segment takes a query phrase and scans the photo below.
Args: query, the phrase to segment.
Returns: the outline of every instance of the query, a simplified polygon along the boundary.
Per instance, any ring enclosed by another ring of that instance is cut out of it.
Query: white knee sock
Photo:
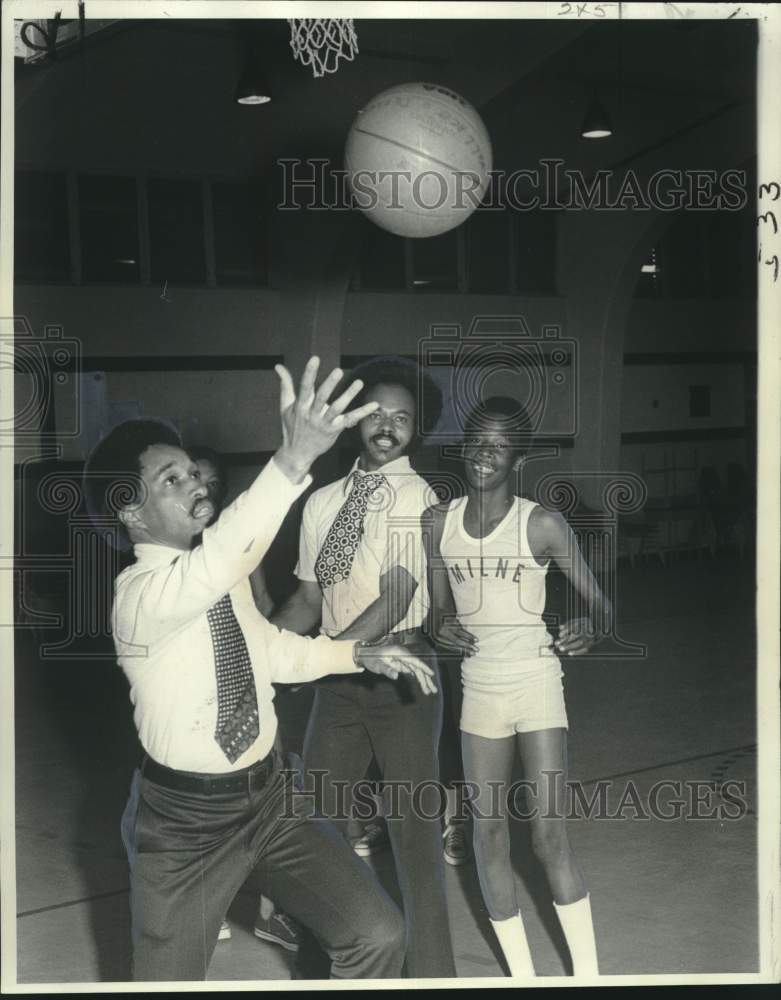
[[[596,947],[589,894],[573,903],[559,905],[554,902],[554,906],[568,945],[573,966],[574,976],[599,975]]]
[[[520,911],[516,916],[499,921],[489,920],[498,939],[512,977],[526,977],[535,975],[534,968],[522,918]]]

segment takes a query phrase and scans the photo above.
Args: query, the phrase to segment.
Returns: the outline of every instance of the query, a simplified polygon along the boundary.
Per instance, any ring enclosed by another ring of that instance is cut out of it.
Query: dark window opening
[[[514,220],[516,257],[515,286],[518,293],[535,294],[556,294],[556,284],[557,212],[538,210],[517,213]]]
[[[68,213],[67,181],[65,173],[50,173],[34,171],[18,171],[15,176],[15,219],[14,252],[15,277],[16,281],[67,281],[70,277],[70,259]]]
[[[468,287],[470,292],[485,293],[506,293],[510,291],[510,215],[505,212],[477,210],[465,225],[468,260]]]
[[[216,275],[217,284],[228,286],[258,286],[268,284],[268,220],[262,201],[262,189],[257,183],[240,181],[236,182],[215,182],[212,186]]]
[[[419,292],[454,290],[458,288],[458,253],[457,230],[452,230],[437,236],[413,239],[410,241],[412,250],[412,282],[414,291]]]
[[[151,277],[154,282],[181,282],[187,284],[205,284],[204,226],[203,213],[202,186],[200,180],[151,178],[148,183]]]
[[[689,387],[689,413],[690,417],[711,417],[711,390],[709,385],[694,385]]]
[[[360,237],[360,256],[358,264],[357,279],[353,284],[354,288],[372,291],[404,290],[405,286],[405,242],[403,238],[385,231],[362,215],[358,221],[361,232]]]
[[[137,284],[140,279],[137,197],[136,183],[134,178],[93,175],[83,175],[78,178],[82,279],[87,282],[109,282]]]

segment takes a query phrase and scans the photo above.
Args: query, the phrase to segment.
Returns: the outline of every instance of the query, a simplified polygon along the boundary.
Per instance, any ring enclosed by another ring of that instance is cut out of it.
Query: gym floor
[[[652,562],[619,569],[615,600],[620,638],[647,646],[647,656],[634,659],[596,658],[565,663],[570,733],[570,777],[583,782],[590,794],[597,779],[614,778],[607,800],[614,814],[631,779],[639,794],[639,809],[647,809],[651,787],[661,780],[681,781],[684,797],[692,782],[744,782],[746,808],[738,819],[725,796],[703,797],[702,814],[722,806],[722,818],[640,818],[625,798],[624,818],[572,820],[569,835],[590,888],[601,967],[603,974],[740,973],[758,971],[756,840],[754,570],[732,552],[710,558],[681,557],[666,568]],[[127,981],[130,957],[127,869],[118,827],[138,750],[124,678],[110,659],[40,661],[32,632],[19,631],[16,662],[16,734],[18,982],[30,984]],[[481,899],[474,863],[445,871],[452,937],[459,977],[499,977],[505,975]],[[208,973],[211,980],[287,980],[293,975],[292,955],[252,936],[256,899],[244,891],[231,907],[232,939],[218,944]],[[523,825],[515,823],[514,860],[527,931],[538,975],[555,976],[568,973],[566,953],[544,883],[532,859]],[[311,693],[304,690],[278,697],[286,748],[299,751]],[[371,859],[382,882],[398,898],[390,851]],[[670,785],[659,801],[669,810]]]

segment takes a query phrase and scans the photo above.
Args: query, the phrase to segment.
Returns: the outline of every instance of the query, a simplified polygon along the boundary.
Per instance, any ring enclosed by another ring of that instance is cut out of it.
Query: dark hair
[[[432,378],[416,362],[393,356],[376,358],[352,370],[339,389],[343,390],[354,379],[360,378],[364,383],[362,390],[350,405],[350,409],[359,406],[364,402],[369,391],[379,385],[399,385],[411,394],[415,402],[415,430],[410,443],[410,451],[416,450],[420,446],[423,436],[421,431],[422,415],[428,428],[433,429],[442,411],[442,392]]]
[[[488,420],[501,424],[503,431],[511,441],[515,450],[524,455],[528,451],[532,441],[533,429],[531,421],[525,408],[517,399],[507,396],[493,396],[481,401],[469,411],[464,422],[464,437],[477,433],[484,428]]]
[[[223,493],[227,489],[228,477],[227,465],[222,455],[206,445],[195,445],[185,448],[192,460],[196,462],[202,460],[209,461],[215,468],[220,479]]]
[[[182,446],[178,432],[171,426],[158,420],[139,419],[126,421],[112,429],[94,448],[86,461],[83,476],[83,482],[88,512],[94,517],[115,515],[118,510],[138,503],[141,499],[140,480],[140,458],[151,445],[162,444],[177,447]],[[122,526],[123,538],[127,537]]]

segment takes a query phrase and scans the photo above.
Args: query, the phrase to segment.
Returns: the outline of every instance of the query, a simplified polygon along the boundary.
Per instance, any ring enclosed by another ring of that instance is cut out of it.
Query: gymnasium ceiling
[[[626,163],[731,106],[742,105],[750,121],[753,117],[756,42],[753,24],[747,21],[630,21],[593,23],[519,20],[355,21],[360,55],[321,80],[293,60],[286,21],[160,21],[123,21],[88,38],[82,55],[75,44],[49,64],[24,66],[17,60],[16,159],[23,165],[237,175],[264,174],[279,156],[331,157],[339,162],[345,137],[355,113],[376,93],[399,82],[424,80],[452,87],[479,108],[493,138],[495,167],[509,170],[532,165],[542,157],[558,157],[587,171]],[[269,105],[245,107],[234,104],[233,93],[245,56],[242,38],[256,30],[262,61],[275,98]],[[614,135],[605,141],[582,140],[579,126],[593,94],[597,93],[613,119]]]

